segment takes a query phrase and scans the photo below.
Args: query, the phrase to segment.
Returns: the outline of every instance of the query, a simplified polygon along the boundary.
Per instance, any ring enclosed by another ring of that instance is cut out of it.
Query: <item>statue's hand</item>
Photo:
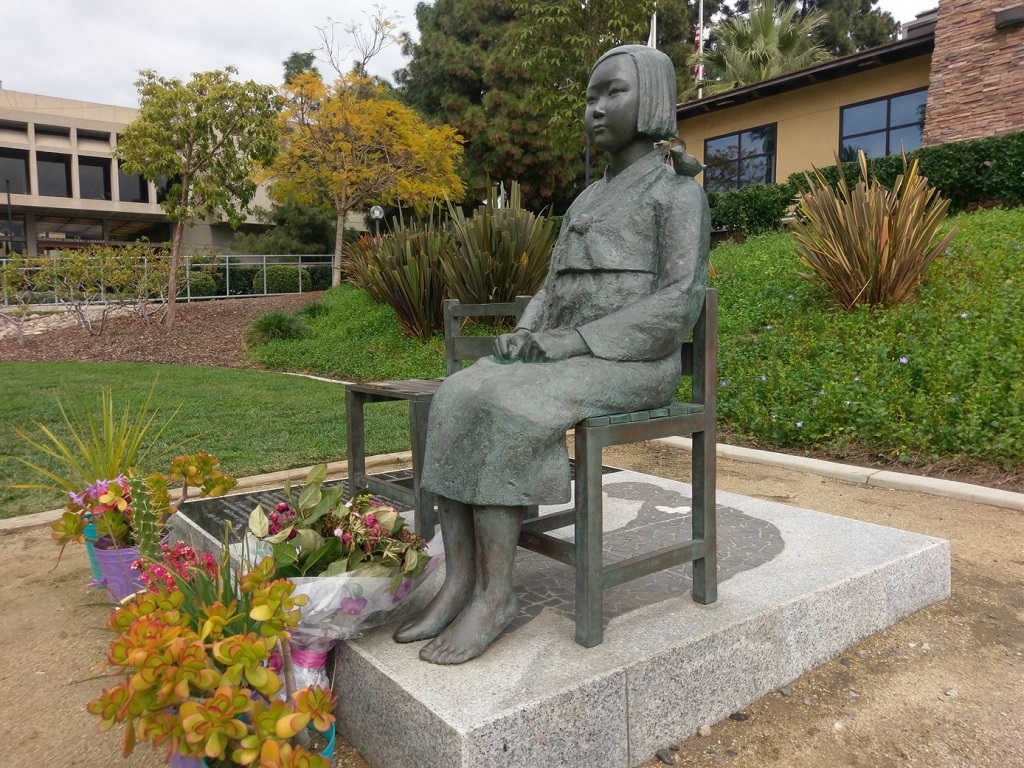
[[[500,363],[510,363],[522,359],[522,352],[528,340],[532,335],[530,331],[523,329],[510,334],[501,334],[495,341],[493,351],[493,358]]]
[[[578,332],[574,330],[530,334],[523,346],[519,356],[526,362],[548,362],[561,360],[588,353],[589,349],[586,343]]]

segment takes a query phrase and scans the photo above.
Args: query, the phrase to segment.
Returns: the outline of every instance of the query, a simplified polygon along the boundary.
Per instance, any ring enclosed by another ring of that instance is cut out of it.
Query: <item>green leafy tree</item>
[[[547,125],[538,126],[554,145],[581,158],[584,147],[583,118],[586,86],[592,66],[602,53],[620,44],[645,42],[656,0],[511,0],[522,23],[516,47],[516,56],[533,81],[530,98],[548,118]]]
[[[244,220],[256,190],[255,173],[275,157],[278,135],[276,89],[250,81],[242,83],[231,79],[238,71],[229,66],[223,70],[195,73],[187,83],[175,78],[165,78],[150,70],[142,70],[136,84],[141,98],[138,118],[125,128],[115,153],[128,173],[140,173],[150,181],[170,180],[161,207],[176,224],[171,252],[165,321],[169,326],[174,324],[178,269],[185,227],[211,216],[224,217],[235,228]]]
[[[814,11],[801,18],[795,5],[784,3],[777,5],[775,0],[762,0],[751,8],[748,16],[734,16],[725,19],[712,28],[712,46],[701,56],[694,55],[693,63],[703,63],[705,70],[702,85],[705,95],[720,93],[808,67],[828,60],[832,56],[815,41],[814,33],[827,20],[823,12]]]
[[[314,51],[294,51],[282,62],[283,70],[283,81],[288,84],[299,75],[309,72],[320,74],[315,66],[315,59],[316,55]]]
[[[405,68],[395,73],[402,99],[433,122],[450,124],[465,138],[464,175],[471,200],[487,199],[492,181],[516,180],[521,184],[526,205],[535,210],[548,206],[564,208],[573,197],[573,186],[581,170],[578,146],[568,150],[551,142],[544,129],[544,111],[531,96],[532,80],[520,65],[515,51],[518,29],[511,3],[474,0],[437,0],[432,4],[420,3],[415,11],[420,39],[414,44],[406,36],[402,52],[411,59]]]
[[[375,203],[401,202],[421,209],[442,198],[461,200],[465,186],[457,173],[462,153],[461,140],[451,126],[429,127],[411,108],[389,98],[365,76],[355,73],[341,76],[330,86],[311,73],[300,75],[282,88],[283,108],[279,117],[283,135],[282,149],[266,176],[273,181],[272,191],[277,200],[310,204],[328,203],[335,209],[337,224],[331,283],[338,285],[342,277],[344,226],[348,213]]]
[[[267,231],[256,233],[237,233],[229,247],[230,251],[241,254],[325,254],[334,251],[336,231],[336,219],[334,210],[329,207],[291,202],[276,204],[268,211],[261,212],[261,217],[271,226]]]
[[[531,81],[528,97],[544,117],[534,129],[542,133],[551,146],[567,156],[581,158],[585,144],[583,118],[586,86],[591,68],[599,56],[611,48],[623,44],[647,43],[652,14],[657,8],[658,18],[657,45],[674,60],[682,92],[693,79],[687,60],[692,53],[697,17],[697,0],[583,0],[510,0],[517,19],[517,37],[513,55]],[[708,18],[726,7],[720,0],[705,0],[705,13]],[[583,165],[576,160],[577,179],[582,178]]]

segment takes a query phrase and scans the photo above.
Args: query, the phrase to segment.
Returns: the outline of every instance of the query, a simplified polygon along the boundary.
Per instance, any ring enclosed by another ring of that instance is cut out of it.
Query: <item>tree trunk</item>
[[[169,327],[173,327],[175,320],[177,281],[177,274],[180,258],[185,222],[180,220],[176,226],[173,241],[170,262],[170,273],[168,279],[168,291],[166,309],[163,322]]]
[[[343,271],[343,251],[345,223],[348,211],[339,206],[337,210],[335,248],[332,269],[332,286],[336,286],[341,283]]]

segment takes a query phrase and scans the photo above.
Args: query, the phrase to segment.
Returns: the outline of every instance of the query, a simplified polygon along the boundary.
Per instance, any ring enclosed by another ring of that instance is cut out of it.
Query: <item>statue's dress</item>
[[[567,430],[583,418],[664,406],[674,398],[680,374],[679,347],[691,331],[702,307],[707,278],[709,214],[705,194],[693,178],[677,174],[653,151],[614,176],[592,184],[573,202],[564,218],[543,289],[532,299],[518,326],[532,331],[577,330],[589,346],[590,354],[544,363],[498,363],[487,357],[448,378],[435,393],[430,411],[422,486],[433,493],[473,505],[518,505],[564,503],[570,499],[570,473],[564,437]]]

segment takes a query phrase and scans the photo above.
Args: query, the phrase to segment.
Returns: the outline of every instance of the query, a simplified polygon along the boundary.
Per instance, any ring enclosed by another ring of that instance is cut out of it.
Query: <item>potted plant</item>
[[[296,687],[290,671],[289,638],[299,619],[299,607],[306,597],[293,595],[294,585],[276,574],[273,560],[268,557],[245,573],[233,565],[226,548],[218,563],[179,542],[165,549],[161,560],[141,564],[148,591],[131,597],[112,613],[108,627],[117,633],[107,658],[120,680],[89,703],[88,710],[99,717],[101,730],[124,724],[123,754],[129,755],[140,740],[164,749],[171,765],[256,766],[263,768],[329,768],[333,746],[334,698],[330,691],[317,687]],[[276,650],[283,660],[283,675],[270,666]],[[307,728],[324,735],[325,746],[312,743]]]
[[[108,505],[122,507],[125,475],[157,458],[157,445],[176,414],[177,409],[165,420],[158,421],[158,411],[151,408],[157,384],[155,379],[146,398],[138,408],[125,407],[120,413],[115,412],[114,396],[110,388],[101,389],[98,409],[91,403],[74,410],[58,398],[57,405],[62,421],[53,427],[37,422],[38,436],[15,427],[14,434],[30,455],[10,457],[38,476],[39,482],[17,484],[16,488],[62,492],[68,500],[68,512],[79,511],[88,505],[97,508],[97,514],[113,513],[109,519],[112,528],[119,528],[118,516],[126,514],[126,509],[107,509]],[[101,583],[104,578],[93,545],[98,535],[90,513],[85,514],[82,526],[73,526],[72,540],[85,541],[95,582]],[[117,537],[113,537],[104,543],[111,546]]]
[[[158,557],[159,540],[166,528],[167,520],[190,496],[190,490],[198,497],[223,495],[237,483],[236,479],[222,473],[218,459],[209,453],[201,452],[175,457],[167,473],[152,473],[143,480],[120,474],[113,478],[95,481],[77,492],[68,493],[68,505],[60,519],[52,525],[53,537],[63,549],[71,542],[91,543],[99,572],[98,583],[106,588],[116,601],[142,588],[141,582],[130,566],[140,557],[141,529],[146,526],[150,527],[152,544],[149,551],[142,553],[149,557]],[[171,502],[169,487],[171,483],[180,484],[181,489],[175,501]],[[135,501],[141,495],[146,497],[145,509],[141,511]]]
[[[295,582],[297,592],[309,596],[291,644],[296,648],[296,673],[302,683],[327,685],[327,676],[324,667],[326,654],[337,640],[350,637],[367,627],[383,621],[442,559],[440,541],[427,543],[406,526],[405,520],[393,507],[376,500],[364,489],[345,502],[341,485],[325,488],[326,465],[314,466],[297,495],[285,488],[289,499],[268,512],[258,505],[250,515],[249,531],[256,540],[252,550],[272,555],[281,574]]]

